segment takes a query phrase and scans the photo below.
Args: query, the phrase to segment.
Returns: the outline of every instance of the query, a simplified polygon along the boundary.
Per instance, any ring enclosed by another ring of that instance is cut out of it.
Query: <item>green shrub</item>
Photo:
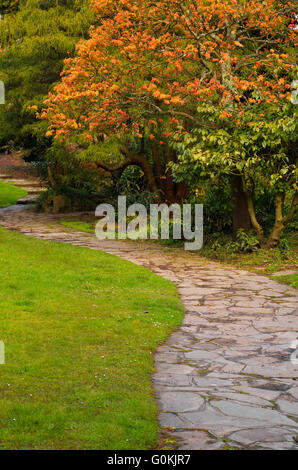
[[[259,246],[259,242],[257,236],[252,232],[247,233],[241,229],[237,233],[237,237],[235,242],[230,242],[226,243],[225,248],[227,252],[234,253],[251,253],[256,250]],[[223,245],[218,244],[216,249],[223,248]]]
[[[190,202],[196,203],[204,205],[204,232],[205,236],[218,232],[223,233],[229,233],[232,229],[232,210],[233,206],[231,189],[228,178],[223,178],[205,185],[201,190],[199,196],[194,196]]]
[[[286,260],[290,259],[289,258],[290,252],[290,246],[289,242],[287,238],[283,237],[280,241],[279,248],[281,255],[281,259]]]

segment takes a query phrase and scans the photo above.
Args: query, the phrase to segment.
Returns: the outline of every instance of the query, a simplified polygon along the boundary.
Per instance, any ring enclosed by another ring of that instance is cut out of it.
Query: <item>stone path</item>
[[[159,405],[160,421],[165,444],[175,439],[180,450],[225,448],[298,449],[298,361],[294,350],[298,336],[297,301],[297,291],[267,278],[252,273],[223,266],[178,249],[165,249],[156,244],[140,242],[98,241],[93,235],[68,230],[56,222],[62,217],[7,209],[0,211],[0,225],[36,238],[53,240],[102,250],[148,268],[154,272],[176,283],[186,310],[184,323],[159,349],[156,355],[156,372],[152,377]]]
[[[20,188],[24,189],[28,194],[22,198],[18,200],[17,205],[25,205],[35,203],[40,193],[46,190],[46,188],[41,186],[38,178],[25,179],[18,177],[12,177],[4,173],[0,173],[0,181],[4,181]]]

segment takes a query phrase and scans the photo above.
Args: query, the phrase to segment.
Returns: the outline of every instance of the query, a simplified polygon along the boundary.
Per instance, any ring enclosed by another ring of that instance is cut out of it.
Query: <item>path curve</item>
[[[165,444],[170,447],[174,439],[179,450],[227,448],[298,449],[298,366],[293,347],[298,335],[297,302],[297,291],[293,288],[282,285],[263,276],[224,266],[178,249],[165,249],[156,244],[140,242],[98,241],[93,235],[69,230],[57,223],[60,217],[70,217],[35,213],[7,208],[0,210],[0,224],[7,229],[17,231],[37,238],[58,241],[105,251],[142,266],[176,283],[186,310],[183,325],[157,350],[153,383],[159,405],[161,426]]]

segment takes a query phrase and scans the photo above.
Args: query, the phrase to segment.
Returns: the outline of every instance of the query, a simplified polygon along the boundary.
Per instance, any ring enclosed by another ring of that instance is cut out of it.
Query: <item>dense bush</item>
[[[137,203],[142,204],[148,209],[151,204],[156,203],[160,193],[158,192],[153,193],[148,189],[146,180],[144,179],[142,170],[138,167],[134,166],[130,166],[123,172],[121,176],[118,180],[114,189],[115,197],[118,195],[122,195],[127,197],[127,205],[129,205]]]
[[[46,193],[42,194],[39,203],[47,210],[51,208],[54,196],[64,196],[68,202],[67,206],[71,207],[71,209],[80,210],[92,210],[100,203],[112,197],[114,184],[110,173],[96,167],[93,163],[81,162],[69,158],[69,151],[62,145],[56,143],[47,150],[46,155],[46,162],[36,162],[36,165],[43,177],[47,182],[50,189]]]
[[[232,228],[232,194],[228,178],[222,178],[209,183],[205,183],[203,187],[192,191],[192,195],[185,202],[189,202],[195,204],[204,204],[204,232],[205,236],[208,236],[218,232],[225,233],[231,232]]]

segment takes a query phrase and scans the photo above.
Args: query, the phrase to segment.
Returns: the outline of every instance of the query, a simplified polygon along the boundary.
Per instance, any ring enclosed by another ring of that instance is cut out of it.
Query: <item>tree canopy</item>
[[[5,83],[6,91],[6,106],[0,109],[0,141],[4,146],[11,140],[15,145],[25,147],[39,153],[41,147],[49,144],[49,139],[44,137],[46,125],[36,120],[35,115],[28,106],[40,107],[51,86],[58,81],[63,65],[64,58],[74,53],[75,45],[79,39],[87,37],[92,16],[88,0],[60,0],[56,2],[48,0],[25,0],[20,4],[17,12],[9,11],[0,22],[0,44],[2,52],[0,52],[0,79]]]
[[[288,78],[293,72],[295,62],[287,49],[294,46],[296,35],[294,24],[294,5],[290,2],[272,0],[251,2],[235,0],[186,1],[165,0],[161,2],[137,0],[107,1],[92,0],[99,25],[91,28],[90,39],[79,43],[76,57],[66,61],[62,81],[50,96],[46,113],[50,119],[51,127],[58,136],[68,136],[80,135],[89,140],[97,142],[101,134],[132,131],[141,135],[143,126],[150,126],[154,117],[174,129],[184,129],[201,126],[216,127],[214,120],[200,120],[196,108],[203,103],[210,103],[218,106],[220,117],[229,121],[238,122],[246,105],[263,102],[278,102],[289,99],[291,85]]]
[[[97,24],[90,29],[90,39],[79,42],[75,58],[66,59],[62,79],[46,102],[47,106],[42,115],[51,122],[48,134],[68,143],[106,148],[110,140],[118,134],[120,154],[124,155],[123,166],[137,161],[123,144],[123,136],[141,140],[145,138],[156,145],[160,154],[167,146],[172,149],[172,158],[167,158],[168,172],[165,178],[169,178],[173,169],[181,181],[191,180],[205,168],[205,173],[222,172],[237,175],[242,179],[243,189],[249,193],[253,192],[257,170],[261,176],[263,171],[280,195],[288,184],[290,188],[296,188],[296,162],[291,149],[296,138],[295,113],[291,104],[291,84],[296,72],[294,49],[297,39],[295,5],[290,1],[202,0],[188,1],[164,0],[159,2],[147,0],[91,0],[96,13]],[[254,226],[259,232],[261,244],[263,235],[256,222],[250,196],[250,215]],[[107,158],[111,166],[116,153],[115,145]],[[93,153],[94,160],[102,160],[103,153],[98,150]],[[87,152],[88,158],[92,158],[91,152]]]

